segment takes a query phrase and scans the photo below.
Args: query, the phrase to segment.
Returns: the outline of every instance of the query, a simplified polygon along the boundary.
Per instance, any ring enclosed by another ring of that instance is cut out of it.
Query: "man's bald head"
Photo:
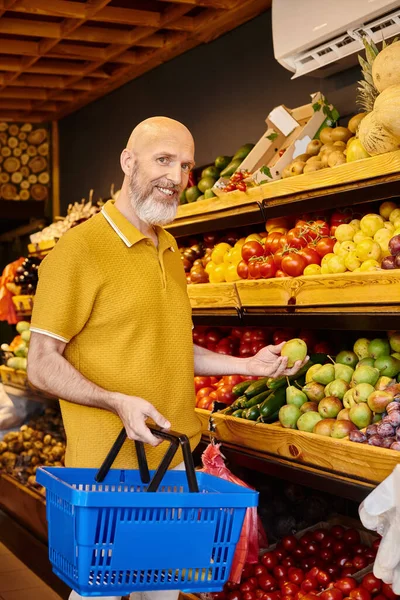
[[[194,166],[194,142],[191,133],[182,123],[166,117],[153,117],[142,122],[133,130],[128,141],[127,146],[121,155],[121,167],[125,174],[125,178],[122,190],[129,200],[131,206],[138,217],[143,221],[149,224],[159,224],[163,225],[172,221],[175,215],[179,202],[179,195],[187,186],[190,171]]]
[[[153,117],[143,121],[136,126],[130,136],[127,145],[127,149],[140,155],[141,150],[147,145],[163,139],[177,138],[183,141],[185,145],[192,146],[194,151],[194,140],[189,130],[181,122],[165,117]]]

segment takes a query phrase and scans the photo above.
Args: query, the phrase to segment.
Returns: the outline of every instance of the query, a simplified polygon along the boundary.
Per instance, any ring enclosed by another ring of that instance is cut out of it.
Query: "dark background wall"
[[[60,123],[60,160],[62,212],[65,213],[67,204],[88,196],[89,188],[95,188],[95,197],[108,198],[112,181],[119,189],[122,179],[119,164],[119,156],[133,127],[143,119],[156,115],[164,115],[180,120],[188,126],[195,138],[197,165],[203,165],[212,162],[217,154],[233,154],[241,144],[257,141],[264,131],[264,120],[273,107],[283,103],[292,108],[308,103],[310,93],[322,91],[344,116],[355,111],[356,82],[361,70],[356,67],[326,79],[304,77],[291,81],[291,74],[274,59],[272,41],[271,12],[267,11],[257,18],[207,45],[203,45],[159,67],[64,119]]]

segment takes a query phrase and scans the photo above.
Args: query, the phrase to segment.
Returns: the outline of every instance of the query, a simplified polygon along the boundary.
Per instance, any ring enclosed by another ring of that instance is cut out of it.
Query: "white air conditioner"
[[[345,69],[357,63],[357,53],[363,50],[362,36],[367,34],[376,44],[400,34],[400,0],[272,0],[272,19],[274,54],[279,63],[294,74],[293,79],[306,74],[323,77]]]

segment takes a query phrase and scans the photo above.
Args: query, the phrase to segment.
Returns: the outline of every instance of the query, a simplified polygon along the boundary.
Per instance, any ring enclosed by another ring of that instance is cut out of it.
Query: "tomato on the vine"
[[[287,275],[295,277],[302,275],[303,271],[307,265],[305,258],[298,253],[290,252],[283,257],[281,265],[282,269]]]
[[[247,262],[253,257],[260,257],[264,255],[264,248],[262,244],[255,240],[252,240],[245,243],[242,247],[241,251],[243,260]]]
[[[251,279],[259,279],[261,276],[260,272],[262,261],[255,259],[249,261],[248,266],[248,278]]]
[[[290,248],[294,248],[299,250],[307,245],[307,240],[302,233],[301,228],[295,227],[288,232],[286,236],[287,238],[287,243]]]
[[[329,253],[332,253],[335,245],[336,241],[334,238],[328,237],[322,237],[317,243],[315,248],[320,257],[322,257]]]
[[[195,390],[196,394],[200,389],[210,387],[211,385],[211,377],[207,376],[197,376],[195,377],[194,378]]]
[[[317,227],[319,235],[322,237],[330,235],[329,234],[329,230],[330,230],[329,226],[327,222],[321,219],[314,221],[314,225]]]
[[[309,246],[308,246],[300,250],[299,254],[305,258],[307,265],[312,264],[320,265],[321,263],[321,257],[318,253],[313,247]]]
[[[277,268],[275,264],[273,256],[267,256],[261,264],[260,269],[260,277],[264,279],[274,278]]]
[[[338,226],[341,224],[349,224],[353,217],[351,213],[338,211],[335,211],[332,215],[330,221],[331,226]]]
[[[241,261],[240,261],[237,267],[237,273],[239,277],[243,279],[247,279],[248,277],[248,267],[247,263],[243,260]]]
[[[272,232],[265,238],[265,242],[264,246],[265,250],[265,255],[272,254],[274,254],[280,247],[280,241],[283,235],[282,233],[278,232]]]

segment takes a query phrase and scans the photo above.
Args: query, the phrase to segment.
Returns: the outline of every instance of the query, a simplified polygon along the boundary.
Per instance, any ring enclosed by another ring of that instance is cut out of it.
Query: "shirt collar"
[[[109,200],[103,207],[101,211],[103,215],[111,226],[127,247],[131,247],[139,241],[149,239],[139,231],[115,206],[115,200]],[[167,234],[162,227],[156,226],[155,229],[158,237],[159,249],[161,252],[167,248],[173,248],[171,245],[171,241],[168,239]]]

